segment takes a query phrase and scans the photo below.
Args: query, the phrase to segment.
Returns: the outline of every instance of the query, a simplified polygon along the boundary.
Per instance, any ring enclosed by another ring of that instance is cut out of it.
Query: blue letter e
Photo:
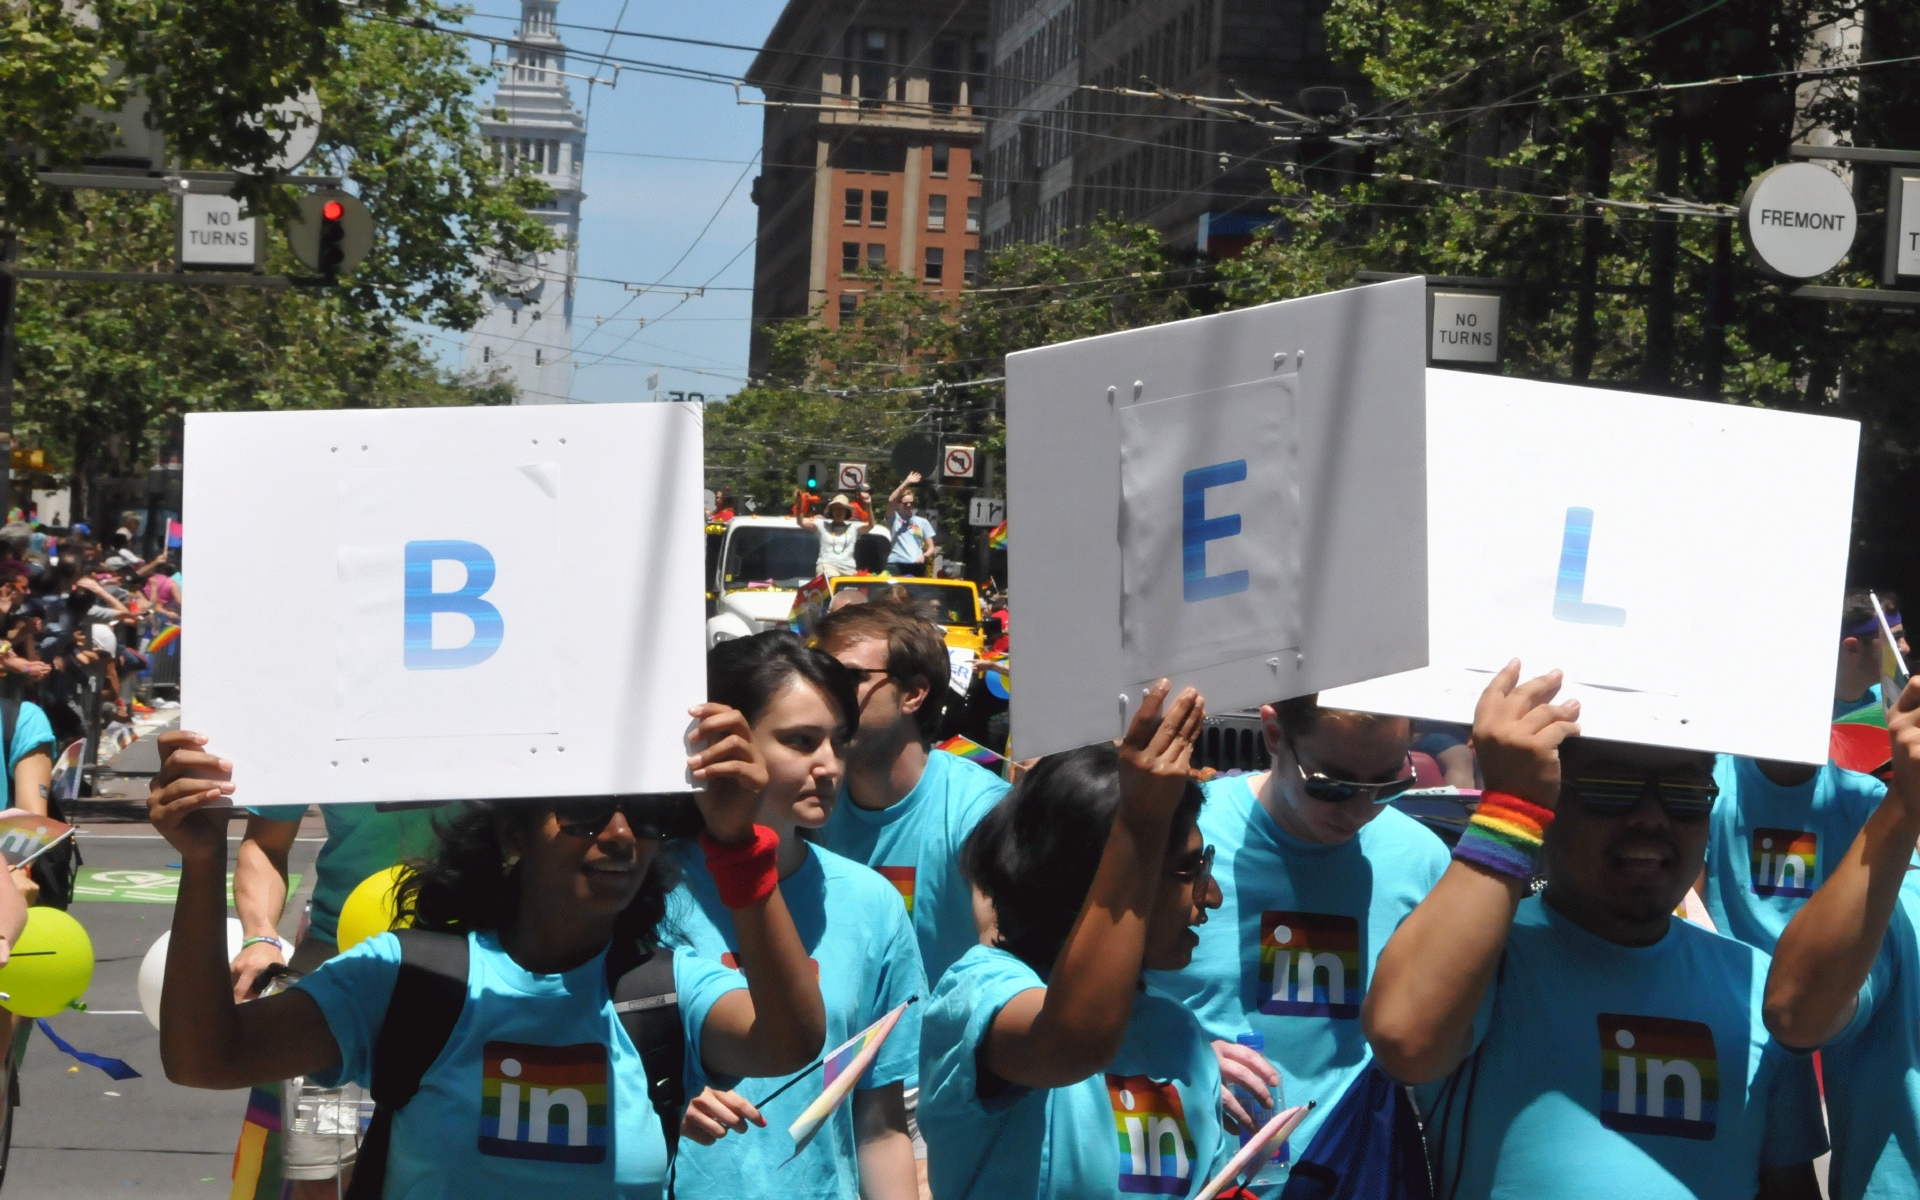
[[[484,547],[464,540],[424,540],[407,542],[405,549],[404,664],[408,670],[457,669],[476,665],[491,657],[500,647],[504,622],[496,606],[481,598],[494,583],[496,570],[494,558]],[[437,612],[462,613],[472,620],[474,634],[467,644],[453,648],[433,647],[433,615]],[[433,563],[438,560],[460,561],[466,571],[466,581],[457,591],[440,592],[433,591]]]
[[[1250,574],[1246,569],[1211,577],[1206,574],[1206,544],[1210,541],[1236,536],[1241,532],[1241,517],[1237,513],[1209,519],[1205,514],[1205,493],[1208,489],[1244,481],[1248,475],[1246,459],[1189,470],[1183,477],[1183,514],[1182,533],[1184,600],[1190,602],[1216,598],[1249,590]]]

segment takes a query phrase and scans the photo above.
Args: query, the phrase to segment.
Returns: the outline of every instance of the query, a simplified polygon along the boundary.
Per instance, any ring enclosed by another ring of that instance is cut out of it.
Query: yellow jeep
[[[905,587],[917,603],[935,609],[934,618],[942,627],[948,649],[971,651],[975,656],[985,649],[986,642],[978,588],[971,581],[883,575],[854,575],[828,577],[824,589],[809,585],[801,590],[794,616],[796,626],[807,629],[832,608],[834,599],[846,591],[875,596],[893,586]]]

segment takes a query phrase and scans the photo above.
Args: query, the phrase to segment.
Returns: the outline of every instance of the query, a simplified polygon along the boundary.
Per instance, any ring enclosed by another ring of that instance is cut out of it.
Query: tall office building
[[[768,369],[770,329],[780,320],[815,317],[833,326],[856,313],[875,271],[909,274],[931,291],[955,291],[973,281],[980,267],[982,110],[989,55],[987,0],[934,4],[904,0],[790,0],[746,75],[770,102],[765,111],[761,176],[754,182],[753,199],[759,207],[750,370],[757,375]]]
[[[1014,242],[1059,241],[1101,213],[1153,225],[1175,247],[1218,256],[1244,246],[1256,229],[1272,221],[1269,169],[1295,159],[1295,148],[1274,142],[1270,131],[1200,111],[1177,101],[1132,98],[1078,88],[1164,88],[1193,95],[1232,96],[1235,88],[1297,109],[1307,89],[1341,89],[1357,102],[1367,96],[1364,77],[1329,58],[1322,21],[1329,0],[992,0],[994,114],[987,131],[987,196],[983,240],[989,250]],[[1349,168],[1352,153],[1321,149],[1313,157],[1322,171]],[[1323,106],[1338,94],[1321,90],[1304,99]]]
[[[494,115],[481,124],[501,170],[531,170],[550,186],[555,198],[534,213],[555,233],[559,246],[526,262],[493,264],[497,289],[487,299],[487,311],[469,334],[463,359],[467,370],[485,377],[503,378],[515,385],[518,403],[566,403],[570,398],[572,359],[571,333],[586,129],[584,113],[573,106],[564,73],[567,52],[556,28],[556,0],[523,0],[521,25],[493,105]]]

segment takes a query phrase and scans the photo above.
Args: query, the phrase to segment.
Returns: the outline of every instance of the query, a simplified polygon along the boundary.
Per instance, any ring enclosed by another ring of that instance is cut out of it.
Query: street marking
[[[77,874],[72,896],[77,901],[145,903],[171,905],[176,903],[181,872],[176,869],[110,869],[82,868]],[[300,886],[301,874],[293,873],[288,875],[288,891],[291,895]],[[233,872],[226,874],[226,899],[229,906],[233,904],[232,888]]]

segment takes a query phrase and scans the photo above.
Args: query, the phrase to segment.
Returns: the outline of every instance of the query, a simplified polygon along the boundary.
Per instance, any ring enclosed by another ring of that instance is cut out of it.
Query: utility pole
[[[1678,259],[1677,214],[1663,211],[1655,214],[1649,260],[1650,292],[1646,320],[1646,346],[1642,381],[1656,392],[1671,388],[1675,350],[1675,280]],[[1661,199],[1671,198],[1678,189],[1681,147],[1677,118],[1670,115],[1660,118],[1655,125],[1656,154],[1654,192]]]

